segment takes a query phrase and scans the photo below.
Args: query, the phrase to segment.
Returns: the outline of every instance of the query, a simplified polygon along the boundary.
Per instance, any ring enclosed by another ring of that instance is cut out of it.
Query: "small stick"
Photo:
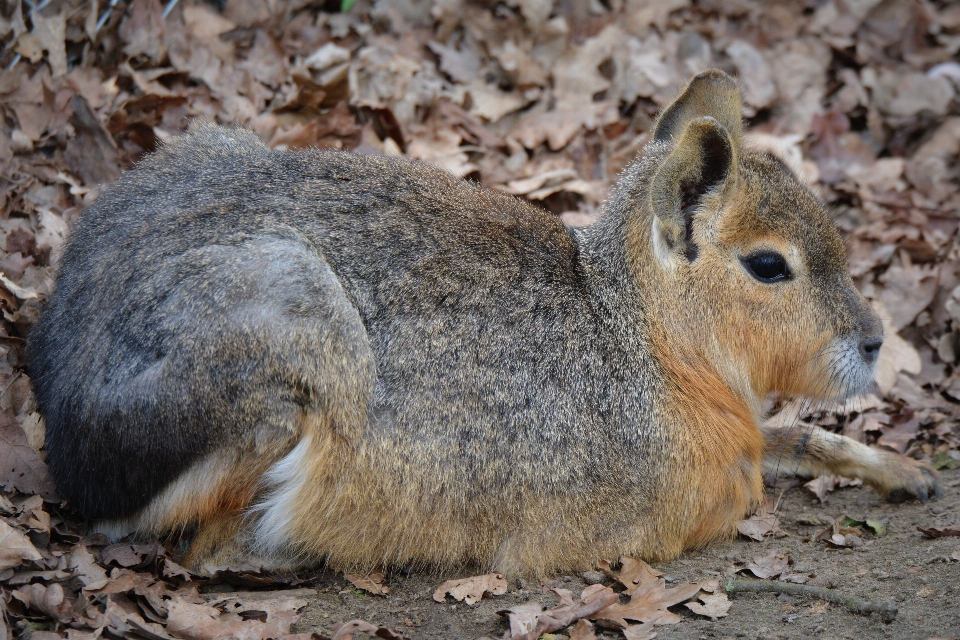
[[[886,601],[879,602],[860,599],[833,589],[792,583],[743,579],[737,579],[730,577],[727,581],[725,588],[726,593],[731,594],[749,592],[771,592],[802,596],[813,597],[829,602],[842,605],[855,614],[866,615],[873,613],[879,613],[884,622],[891,622],[897,617],[898,609],[892,602]]]

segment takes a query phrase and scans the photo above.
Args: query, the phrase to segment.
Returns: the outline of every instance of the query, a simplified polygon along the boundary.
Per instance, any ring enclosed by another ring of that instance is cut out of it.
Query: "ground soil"
[[[960,470],[942,472],[943,498],[938,501],[894,504],[882,500],[869,488],[849,488],[833,491],[824,504],[800,486],[786,490],[780,503],[781,533],[758,542],[743,538],[715,543],[701,552],[688,553],[673,562],[655,565],[671,583],[699,582],[740,569],[753,558],[781,548],[792,559],[792,571],[813,576],[808,584],[833,588],[869,600],[891,600],[900,609],[894,622],[884,623],[876,616],[858,616],[839,606],[818,601],[768,593],[735,595],[727,617],[714,621],[693,614],[681,605],[672,609],[684,618],[680,624],[657,628],[658,640],[718,638],[796,639],[803,638],[886,638],[897,639],[960,638],[960,563],[949,557],[960,550],[960,537],[929,539],[916,529],[960,524]],[[303,612],[295,630],[328,632],[335,622],[357,618],[390,627],[414,639],[500,638],[507,629],[506,619],[497,612],[532,599],[550,607],[557,604],[556,598],[533,582],[511,581],[509,593],[470,606],[450,600],[443,604],[433,601],[433,593],[443,580],[475,574],[468,572],[438,574],[393,572],[387,578],[390,594],[381,598],[358,592],[341,575],[331,571],[321,576],[315,586],[320,593]],[[810,523],[813,515],[827,523],[844,514],[858,519],[888,516],[891,522],[883,538],[866,533],[860,548],[834,548],[810,538],[820,527]],[[555,578],[577,594],[586,586],[580,575]],[[598,638],[623,638],[620,633],[603,631]]]

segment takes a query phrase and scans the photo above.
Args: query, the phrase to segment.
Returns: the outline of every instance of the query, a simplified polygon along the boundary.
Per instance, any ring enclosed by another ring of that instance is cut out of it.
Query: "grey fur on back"
[[[269,439],[293,447],[300,414],[330,415],[331,428],[359,446],[393,447],[397,466],[382,471],[400,482],[437,483],[424,491],[467,504],[486,494],[616,491],[642,493],[669,450],[666,431],[640,428],[658,421],[650,398],[662,377],[649,353],[623,250],[624,195],[614,196],[604,223],[576,236],[567,231],[558,219],[516,199],[464,183],[433,167],[404,160],[322,151],[271,151],[249,132],[201,124],[150,157],[108,189],[79,219],[62,256],[57,287],[30,339],[31,374],[47,427],[48,462],[63,494],[90,518],[119,518],[141,508],[190,465],[221,447]]]

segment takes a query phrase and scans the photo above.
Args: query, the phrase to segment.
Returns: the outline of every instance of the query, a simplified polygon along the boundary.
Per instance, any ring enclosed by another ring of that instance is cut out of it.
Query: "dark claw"
[[[917,496],[921,503],[926,503],[928,500],[928,492],[925,487],[920,489]]]
[[[902,503],[912,499],[915,496],[905,489],[896,489],[889,494],[886,501],[893,503]]]
[[[943,491],[942,488],[939,483],[935,482],[934,485],[934,494],[936,499],[938,500],[942,499],[943,495]]]

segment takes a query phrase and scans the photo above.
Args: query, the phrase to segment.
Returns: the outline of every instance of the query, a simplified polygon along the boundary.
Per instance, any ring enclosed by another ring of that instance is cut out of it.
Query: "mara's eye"
[[[753,254],[742,259],[743,264],[753,277],[762,282],[767,283],[774,283],[789,279],[791,275],[785,259],[778,253],[771,251],[764,251]]]

